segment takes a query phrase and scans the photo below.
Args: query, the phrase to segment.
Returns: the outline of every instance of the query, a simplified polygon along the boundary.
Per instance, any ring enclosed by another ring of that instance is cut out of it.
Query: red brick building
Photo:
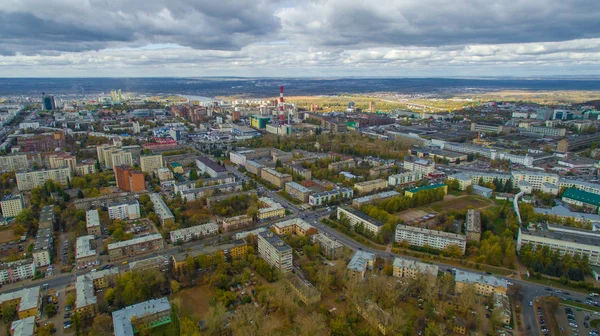
[[[132,171],[132,168],[128,166],[115,166],[114,169],[116,183],[118,188],[124,191],[129,191],[133,192],[145,190],[145,182],[143,173],[136,171]]]

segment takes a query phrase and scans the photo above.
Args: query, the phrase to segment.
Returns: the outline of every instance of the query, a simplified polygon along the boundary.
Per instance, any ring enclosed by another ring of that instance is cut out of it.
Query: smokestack
[[[280,115],[279,117],[281,122],[285,121],[284,110],[284,87],[282,86],[280,86],[280,92],[279,103]]]

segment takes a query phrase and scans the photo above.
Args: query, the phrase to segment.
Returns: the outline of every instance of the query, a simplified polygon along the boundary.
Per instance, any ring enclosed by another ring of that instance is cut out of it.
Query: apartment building
[[[420,173],[425,176],[435,171],[435,163],[431,161],[413,156],[408,156],[404,159],[403,168],[406,170],[417,173]]]
[[[381,222],[363,213],[352,208],[339,206],[337,208],[337,216],[338,220],[344,219],[348,220],[350,226],[363,225],[364,229],[374,234],[375,235],[379,234],[384,224]]]
[[[251,160],[247,160],[245,166],[245,167],[248,172],[257,176],[261,176],[261,173],[262,169],[266,167],[266,166],[257,162]]]
[[[384,180],[380,179],[377,179],[369,181],[359,182],[354,185],[354,187],[358,192],[358,193],[362,195],[366,194],[382,189],[384,189],[388,187],[388,182]]]
[[[212,195],[216,190],[220,191],[222,193],[227,193],[231,192],[240,191],[243,189],[243,184],[240,180],[239,182],[207,186],[203,187],[184,190],[178,191],[182,198],[189,202],[203,197]]]
[[[336,240],[330,238],[324,234],[320,233],[311,236],[312,241],[318,243],[320,247],[322,254],[327,258],[334,260],[343,257],[343,245]]]
[[[113,243],[108,245],[108,254],[111,261],[119,260],[147,253],[164,249],[164,240],[160,234],[151,234],[146,236],[135,238],[130,240]]]
[[[164,167],[164,162],[162,157],[162,153],[157,155],[142,155],[140,158],[140,167],[142,172],[147,173],[151,173],[155,171],[153,170],[159,169]]]
[[[527,131],[540,134],[547,136],[561,137],[565,137],[567,129],[565,128],[543,127],[545,126],[528,126]]]
[[[480,242],[481,237],[482,228],[481,221],[481,212],[478,210],[468,209],[465,223],[466,227],[466,236],[467,240],[472,240]]]
[[[79,210],[89,210],[102,207],[106,207],[112,203],[120,203],[124,202],[137,200],[140,196],[146,193],[145,190],[144,192],[134,193],[126,192],[110,194],[90,198],[78,199],[75,200],[75,208]]]
[[[76,241],[75,252],[75,261],[77,268],[82,268],[91,266],[96,265],[98,261],[97,254],[96,250],[94,249],[95,245],[95,239],[93,235],[89,235],[85,236],[77,237]]]
[[[534,190],[541,190],[544,183],[548,183],[553,185],[557,185],[560,177],[556,174],[547,173],[539,171],[514,171],[511,173],[512,177],[513,185],[518,185],[519,182],[524,181],[528,182]]]
[[[457,180],[458,184],[459,190],[463,191],[467,189],[467,187],[471,186],[473,185],[473,181],[471,175],[467,173],[459,173],[452,175],[448,176],[448,180],[451,181]]]
[[[311,179],[312,177],[312,171],[309,169],[304,168],[301,166],[286,162],[282,163],[282,164],[284,168],[289,169],[295,174],[299,175],[300,176],[304,179]]]
[[[292,259],[292,248],[288,245],[271,231],[266,231],[258,233],[258,255],[269,264],[284,273],[291,272],[293,268]]]
[[[420,275],[429,276],[435,278],[437,277],[439,269],[437,265],[430,264],[418,261],[406,259],[407,258],[395,258],[393,265],[393,276],[401,278],[410,279],[416,279]]]
[[[455,276],[455,291],[460,294],[468,284],[474,286],[476,294],[484,296],[491,296],[495,293],[503,293],[505,295],[508,287],[507,280],[489,275],[481,275],[481,274],[464,271],[456,271]]]
[[[503,325],[510,325],[511,315],[512,317],[512,311],[509,298],[505,293],[497,292],[493,292],[493,303],[494,309],[499,309],[501,321]]]
[[[579,207],[581,207],[593,212],[598,213],[599,208],[600,204],[600,195],[587,192],[573,188],[569,188],[564,191],[562,196],[562,200],[566,203]]]
[[[392,321],[392,317],[389,313],[385,311],[374,302],[368,300],[362,303],[356,303],[356,307],[357,311],[370,325],[376,329],[383,335],[387,335],[390,326]]]
[[[18,320],[11,322],[10,329],[10,336],[33,336],[37,328],[36,323],[36,316],[31,316],[26,318]]]
[[[309,197],[312,192],[311,190],[295,182],[287,182],[285,185],[285,191],[293,197],[305,203],[309,202]]]
[[[308,203],[312,206],[318,206],[325,205],[333,200],[338,199],[345,199],[352,198],[354,194],[353,189],[349,188],[339,188],[317,193],[312,193],[309,197],[309,201]]]
[[[360,250],[357,250],[352,257],[348,265],[347,266],[347,270],[350,275],[354,277],[358,277],[362,280],[364,280],[364,276],[367,270],[372,270],[374,266],[376,258],[376,255],[372,253]]]
[[[76,278],[75,289],[75,298],[76,296],[74,311],[83,317],[92,318],[95,316],[98,310],[97,300],[94,289],[93,283],[90,278],[85,275],[81,275]]]
[[[582,191],[594,194],[600,195],[600,184],[593,183],[582,181],[561,178],[558,183],[557,188],[575,188]]]
[[[0,201],[0,206],[2,210],[2,216],[5,218],[11,218],[15,217],[22,211],[24,207],[24,203],[22,194],[15,195],[4,195]]]
[[[52,229],[54,228],[55,220],[55,216],[54,209],[53,205],[46,205],[41,209],[38,224],[38,229],[44,228],[48,228]]]
[[[310,236],[315,234],[319,231],[316,228],[305,221],[299,218],[291,219],[276,223],[272,226],[275,232],[279,235],[291,235]]]
[[[110,158],[107,163],[106,166],[110,169],[119,166],[133,166],[134,161],[133,160],[133,156],[131,152],[122,150],[115,150],[110,153]]]
[[[0,266],[0,285],[21,281],[26,279],[31,278],[35,275],[36,266],[32,258],[28,259],[25,259],[12,262],[3,262]]]
[[[114,166],[114,171],[116,183],[117,187],[123,191],[136,192],[142,191],[146,189],[145,181],[143,173],[135,171],[134,172],[130,166],[121,165],[117,166]]]
[[[40,286],[22,289],[14,292],[0,294],[0,311],[4,305],[16,308],[17,314],[19,319],[24,319],[30,317],[36,317],[39,313],[39,308],[41,303]]]
[[[174,216],[166,204],[158,193],[149,194],[150,199],[153,204],[154,211],[160,219],[161,225],[173,224],[175,220]]]
[[[409,171],[396,174],[392,175],[388,177],[388,186],[400,186],[409,184],[416,183],[423,179],[426,176],[422,172],[416,171]]]
[[[300,301],[307,305],[318,303],[321,299],[321,292],[313,285],[307,280],[299,277],[297,275],[293,275],[285,278],[287,281],[290,287],[294,292]]]
[[[62,152],[52,152],[50,153],[46,153],[42,155],[44,166],[49,168],[54,169],[65,167],[68,167],[74,174],[75,168],[77,164],[76,157],[70,153]]]
[[[67,187],[68,185],[68,181],[72,179],[72,175],[71,170],[67,167],[62,167],[62,168],[42,170],[31,171],[27,172],[22,172],[16,173],[16,179],[18,188],[20,191],[24,191],[34,189],[35,187],[42,186],[46,181],[51,180],[61,184],[62,186]]]
[[[172,314],[170,302],[166,296],[162,298],[150,300],[127,307],[112,313],[113,327],[115,336],[132,336],[136,333],[163,325],[168,324],[172,322]]]
[[[4,156],[0,156],[0,173],[15,171],[27,170],[31,163],[30,159],[28,154],[22,153],[17,153]]]
[[[33,254],[33,259],[36,267],[42,267],[47,266],[51,264],[51,252],[53,249],[53,235],[52,228],[39,228],[37,232],[34,244]]]
[[[245,214],[241,215],[227,218],[224,218],[222,222],[222,227],[225,232],[229,232],[233,231],[250,226],[252,225],[253,221],[253,219],[249,216]]]
[[[556,225],[544,224],[537,225],[533,225],[528,229],[519,230],[517,241],[517,252],[520,252],[521,248],[525,245],[531,244],[534,248],[537,248],[546,246],[553,250],[557,251],[562,255],[566,253],[573,255],[585,255],[589,257],[590,266],[600,266],[600,232]]]
[[[120,274],[118,267],[114,267],[109,269],[96,271],[97,272],[90,272],[83,275],[89,278],[92,282],[94,290],[98,290],[107,288],[110,286],[114,286],[117,278]]]
[[[376,201],[379,201],[391,198],[398,196],[401,194],[395,191],[386,191],[379,193],[375,194],[361,197],[352,200],[352,206],[358,209],[362,206]]]
[[[219,226],[214,223],[208,223],[200,225],[171,231],[170,234],[170,239],[173,244],[186,242],[199,239],[203,237],[211,235],[218,234],[219,230]]]
[[[196,165],[201,173],[205,173],[209,175],[213,178],[220,177],[227,175],[229,173],[225,167],[218,164],[214,161],[207,157],[197,157],[196,160]]]
[[[258,199],[259,203],[258,216],[259,220],[267,219],[272,218],[278,217],[282,218],[285,217],[285,209],[278,203],[267,197],[261,197]]]
[[[353,158],[349,158],[351,159],[347,159],[335,162],[332,162],[328,164],[328,169],[331,170],[335,171],[339,171],[356,167],[356,163]]]
[[[94,210],[90,210],[86,211],[86,227],[88,235],[99,236],[101,236],[101,228],[100,224],[99,213],[97,209],[92,209]]]
[[[411,198],[415,195],[421,192],[432,190],[442,190],[444,194],[445,195],[446,195],[448,190],[448,186],[440,183],[441,184],[436,184],[419,187],[410,189],[405,191],[405,196]]]
[[[411,246],[428,247],[440,250],[442,250],[449,246],[454,245],[458,246],[464,255],[466,248],[466,237],[458,234],[451,233],[440,231],[408,226],[400,224],[396,226],[395,241],[399,243],[406,242]]]
[[[270,183],[279,188],[283,188],[285,185],[285,183],[292,182],[292,176],[288,174],[281,173],[271,168],[266,167],[261,169],[260,176],[262,179]]]
[[[136,200],[127,201],[118,203],[107,204],[108,212],[110,219],[130,220],[137,219],[141,217],[140,212],[139,202]]]

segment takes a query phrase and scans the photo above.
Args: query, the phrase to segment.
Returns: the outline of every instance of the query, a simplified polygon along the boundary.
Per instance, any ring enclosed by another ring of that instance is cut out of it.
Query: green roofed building
[[[447,194],[448,186],[444,184],[439,183],[441,184],[436,184],[419,187],[413,188],[405,191],[405,196],[407,197],[411,197],[419,192],[427,190],[431,190],[443,188],[445,194]]]
[[[358,128],[358,123],[354,121],[350,121],[345,123],[348,129],[352,130],[356,130],[357,126]]]
[[[563,194],[562,200],[566,203],[580,207],[582,207],[595,212],[598,212],[600,205],[600,195],[595,194],[574,188],[567,188]]]

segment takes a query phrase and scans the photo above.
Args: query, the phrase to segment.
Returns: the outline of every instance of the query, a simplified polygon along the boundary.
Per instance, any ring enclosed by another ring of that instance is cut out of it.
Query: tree
[[[104,298],[109,305],[112,305],[114,301],[115,297],[115,290],[112,288],[108,288],[105,292]]]
[[[199,178],[198,172],[197,172],[195,168],[192,168],[190,171],[189,175],[189,179],[192,181],[198,180]]]
[[[2,304],[2,308],[1,310],[4,323],[8,325],[16,318],[17,314],[16,307],[6,302]]]
[[[73,306],[73,305],[75,302],[76,298],[74,294],[68,294],[66,298],[66,305],[69,306]]]
[[[206,322],[206,330],[209,335],[220,335],[225,329],[225,324],[227,321],[226,315],[225,317],[226,309],[222,303],[218,302],[215,306],[210,308],[204,318]]]
[[[36,334],[38,336],[51,336],[53,332],[52,332],[55,327],[53,323],[51,322],[47,324],[39,327]]]
[[[71,320],[75,330],[75,335],[77,336],[80,334],[81,322],[81,318],[79,314],[79,313],[76,312],[72,315]]]
[[[105,314],[100,314],[95,316],[93,322],[91,330],[88,336],[111,336],[113,333],[113,326],[112,319],[109,315]]]
[[[180,284],[179,282],[175,280],[171,280],[170,285],[171,290],[171,294],[174,294],[178,292],[180,288]]]
[[[50,318],[56,315],[57,311],[56,306],[52,303],[48,303],[45,308],[46,313]]]

